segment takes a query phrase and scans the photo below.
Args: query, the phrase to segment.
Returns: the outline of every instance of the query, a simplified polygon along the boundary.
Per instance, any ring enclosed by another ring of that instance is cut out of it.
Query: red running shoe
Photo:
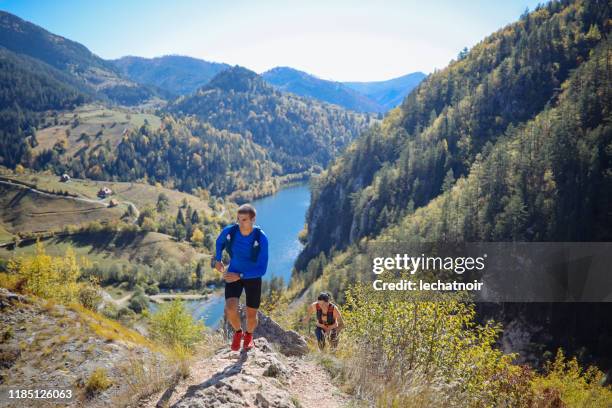
[[[234,351],[239,351],[240,349],[240,344],[243,336],[243,332],[241,331],[239,332],[235,332],[233,336],[233,339],[231,345],[231,350]]]
[[[254,346],[253,337],[252,333],[248,333],[248,331],[244,336],[243,346],[243,350],[246,351],[251,350]]]

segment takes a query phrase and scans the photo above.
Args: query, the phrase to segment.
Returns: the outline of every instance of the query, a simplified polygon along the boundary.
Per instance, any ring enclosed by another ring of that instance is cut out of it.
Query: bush
[[[151,334],[160,341],[166,344],[174,347],[178,346],[190,348],[201,339],[204,326],[201,322],[195,321],[180,299],[175,299],[173,302],[162,304],[160,308],[151,318]]]
[[[36,243],[36,252],[34,255],[10,260],[8,266],[9,273],[14,274],[24,281],[23,290],[43,298],[57,300],[66,303],[74,302],[78,300],[79,284],[76,282],[80,275],[80,268],[77,262],[75,253],[71,248],[67,249],[63,257],[55,257],[47,255],[41,242]]]
[[[88,379],[86,383],[86,390],[89,395],[92,395],[107,389],[112,385],[112,381],[108,377],[106,369],[99,367],[94,370]]]
[[[100,290],[98,286],[92,283],[83,284],[79,289],[78,296],[79,302],[85,307],[91,310],[96,310],[102,301],[102,296]]]
[[[117,319],[119,315],[119,311],[118,311],[116,306],[112,303],[107,303],[102,310],[102,314],[106,317],[112,319]]]
[[[406,292],[394,293],[373,290],[370,285],[356,285],[346,292],[346,309],[344,315],[346,330],[344,336],[349,338],[342,353],[347,365],[347,373],[354,385],[369,397],[377,397],[381,406],[404,405],[407,401],[422,400],[425,405],[480,406],[513,406],[520,405],[514,399],[514,394],[504,391],[501,383],[491,379],[521,369],[510,364],[514,355],[505,355],[494,347],[500,327],[490,324],[481,327],[474,322],[475,312],[473,304],[462,302],[453,296],[445,296],[438,299],[422,299],[418,293]]]
[[[25,279],[23,277],[13,273],[12,274],[0,272],[0,287],[6,288],[10,291],[20,291],[23,287],[25,283]]]
[[[557,395],[564,405],[570,407],[609,407],[612,400],[612,388],[603,386],[604,380],[604,374],[593,366],[584,371],[580,366],[575,358],[568,360],[565,357],[563,351],[559,349],[554,362],[548,362],[545,368],[546,374],[545,376],[535,378],[532,383],[534,391],[538,399],[546,400],[549,399],[551,394]]]
[[[130,309],[137,313],[142,313],[142,311],[148,309],[148,299],[140,287],[137,288],[130,300],[128,306]]]

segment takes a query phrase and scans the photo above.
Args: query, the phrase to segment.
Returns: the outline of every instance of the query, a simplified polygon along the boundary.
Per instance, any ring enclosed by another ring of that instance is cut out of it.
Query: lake
[[[260,226],[268,238],[269,244],[269,258],[267,271],[264,280],[268,280],[275,276],[281,276],[287,285],[290,281],[293,265],[302,248],[297,236],[304,226],[305,216],[310,200],[310,192],[307,184],[301,184],[282,189],[273,195],[257,200],[252,203],[255,207],[257,212],[256,224]],[[224,296],[213,296],[206,301],[187,301],[186,303],[195,318],[204,320],[206,327],[217,327],[223,317],[224,309]]]

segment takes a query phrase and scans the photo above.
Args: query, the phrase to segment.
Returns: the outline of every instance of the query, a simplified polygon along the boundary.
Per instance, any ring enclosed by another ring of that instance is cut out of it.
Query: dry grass
[[[158,359],[155,361],[151,361],[146,366],[141,359],[134,357],[130,357],[121,368],[123,378],[126,378],[125,388],[113,398],[112,405],[116,407],[120,407],[137,406],[139,401],[166,388],[178,379],[173,368],[166,360]]]
[[[102,368],[96,368],[87,380],[85,389],[89,395],[93,395],[99,392],[103,391],[107,389],[112,385],[112,381],[110,379],[107,374],[106,369]]]
[[[118,322],[107,318],[78,304],[71,304],[69,308],[78,313],[80,319],[87,324],[90,329],[99,337],[112,342],[124,342],[127,344],[142,346],[154,351],[166,351],[160,346],[135,331],[128,328],[122,325]]]

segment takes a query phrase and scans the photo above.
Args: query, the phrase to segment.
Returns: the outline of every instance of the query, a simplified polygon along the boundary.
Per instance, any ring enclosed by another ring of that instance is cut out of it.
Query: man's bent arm
[[[306,315],[302,320],[303,324],[305,324],[309,320],[311,315],[314,311],[314,309],[313,304],[310,304],[307,309]]]
[[[222,253],[226,235],[229,233],[229,229],[231,228],[231,225],[224,228],[219,235],[216,240],[216,247],[215,260],[217,261],[221,261],[222,259]]]

